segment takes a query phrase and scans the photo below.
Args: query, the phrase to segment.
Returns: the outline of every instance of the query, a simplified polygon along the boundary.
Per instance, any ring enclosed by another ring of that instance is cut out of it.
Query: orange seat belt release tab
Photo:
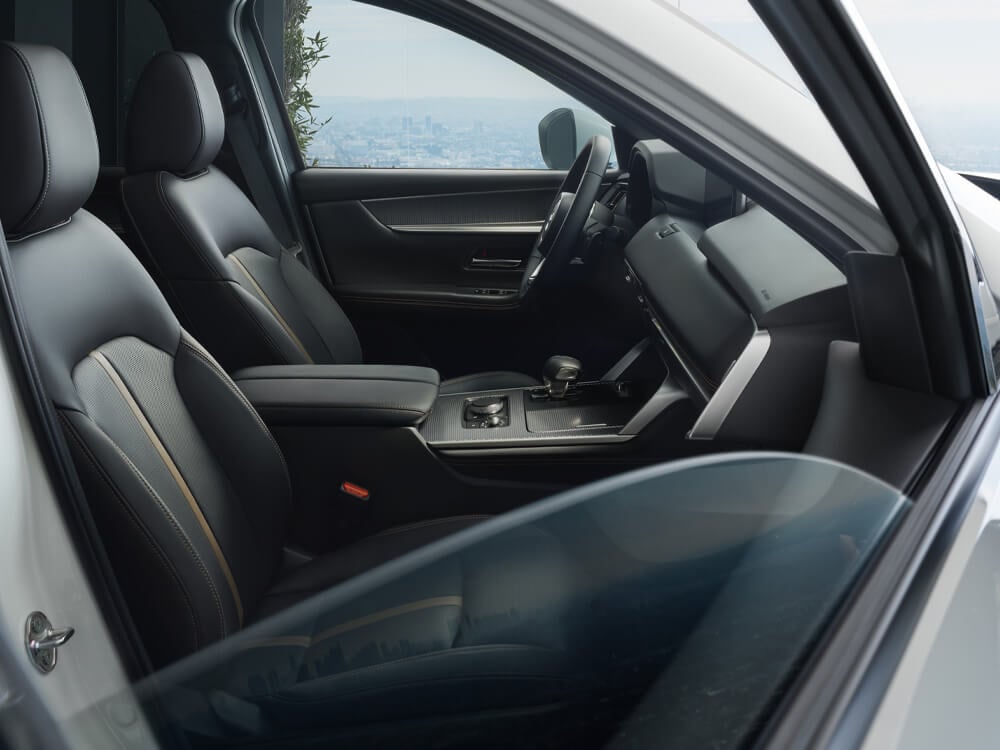
[[[366,501],[370,499],[370,491],[366,488],[354,483],[345,481],[341,484],[340,489],[341,492],[347,495],[360,500]]]

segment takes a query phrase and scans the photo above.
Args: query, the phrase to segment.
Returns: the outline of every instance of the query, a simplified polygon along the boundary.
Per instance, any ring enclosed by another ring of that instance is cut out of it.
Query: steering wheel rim
[[[599,194],[608,166],[612,151],[612,141],[603,135],[595,135],[586,142],[567,174],[551,207],[533,248],[527,260],[519,291],[522,300],[545,284],[557,278],[568,266]]]

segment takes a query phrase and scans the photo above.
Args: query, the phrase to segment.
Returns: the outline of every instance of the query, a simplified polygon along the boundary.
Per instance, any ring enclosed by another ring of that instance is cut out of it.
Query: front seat
[[[287,570],[281,561],[293,498],[283,455],[265,425],[222,368],[181,326],[159,289],[131,252],[111,230],[82,208],[98,175],[98,145],[86,97],[70,60],[53,48],[0,42],[0,217],[10,249],[14,280],[41,380],[55,405],[97,526],[135,622],[155,666],[163,666],[380,563],[476,523],[478,518],[443,519],[391,530]],[[375,601],[357,599],[349,623],[317,623],[323,634],[298,633],[287,648],[308,650],[296,656],[302,666],[260,686],[260,674],[245,682],[246,698],[274,708],[276,722],[318,723],[365,695],[383,709],[391,699],[414,711],[431,680],[436,696],[450,689],[467,705],[496,696],[496,669],[503,668],[512,701],[537,694],[538,680],[555,681],[550,655],[559,653],[558,634],[511,622],[531,608],[525,596],[550,600],[569,585],[556,541],[537,529],[525,535],[516,561],[496,571],[496,561],[470,560]],[[287,666],[291,657],[279,650],[271,657]]]
[[[272,364],[359,364],[363,352],[352,324],[329,292],[290,252],[283,248],[254,205],[226,175],[211,165],[223,142],[226,121],[211,73],[202,59],[191,53],[164,52],[150,62],[137,85],[128,118],[126,147],[128,176],[123,182],[123,200],[132,231],[177,307],[186,327],[231,371],[245,367]],[[442,393],[537,386],[537,380],[517,372],[488,372],[443,382]]]

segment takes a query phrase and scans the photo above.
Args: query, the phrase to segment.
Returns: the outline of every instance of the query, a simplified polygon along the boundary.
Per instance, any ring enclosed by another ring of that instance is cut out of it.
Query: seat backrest
[[[62,52],[48,47],[0,43],[0,212],[13,263],[15,283],[38,368],[62,424],[97,525],[139,631],[155,663],[164,664],[242,627],[280,568],[290,500],[289,480],[283,456],[260,418],[213,358],[181,326],[156,285],[124,243],[106,226],[81,208],[95,183],[99,162],[97,141],[87,99],[73,66]]]
[[[138,82],[129,113],[126,146],[128,176],[122,186],[126,216],[140,251],[145,253],[187,328],[230,370],[262,364],[359,364],[363,355],[352,324],[323,285],[282,246],[254,205],[226,175],[211,165],[224,139],[225,117],[210,70],[201,58],[191,53],[164,52],[151,61]]]

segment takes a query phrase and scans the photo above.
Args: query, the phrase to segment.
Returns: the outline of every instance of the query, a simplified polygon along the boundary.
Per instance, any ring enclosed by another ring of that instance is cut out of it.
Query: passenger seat
[[[264,423],[215,360],[181,326],[157,287],[130,251],[111,230],[82,208],[98,175],[98,146],[86,96],[69,59],[54,48],[0,42],[0,220],[5,228],[28,334],[45,388],[54,404],[105,546],[139,632],[155,665],[161,667],[374,566],[477,523],[475,518],[443,519],[384,533],[287,571],[282,556],[294,500],[283,456]],[[560,682],[552,660],[562,652],[558,634],[533,628],[530,597],[549,601],[567,586],[568,568],[557,544],[543,532],[526,530],[507,551],[517,562],[500,570],[489,560],[470,558],[416,584],[355,602],[350,623],[306,621],[294,637],[252,651],[253,674],[231,688],[269,713],[274,722],[320,723],[356,710],[360,695],[370,707],[397,706],[401,716],[458,703],[472,710],[497,707],[497,701],[552,700],[538,691]],[[496,684],[497,663],[504,669],[503,685]]]
[[[172,294],[189,329],[231,371],[251,366],[277,364],[360,364],[363,351],[352,324],[330,293],[277,239],[253,204],[227,176],[211,165],[222,144],[225,131],[224,113],[211,73],[202,59],[192,53],[164,52],[149,63],[136,88],[127,123],[127,177],[123,182],[123,201],[133,233]],[[501,371],[475,374],[442,383],[442,393],[537,386],[537,380],[525,374]]]

